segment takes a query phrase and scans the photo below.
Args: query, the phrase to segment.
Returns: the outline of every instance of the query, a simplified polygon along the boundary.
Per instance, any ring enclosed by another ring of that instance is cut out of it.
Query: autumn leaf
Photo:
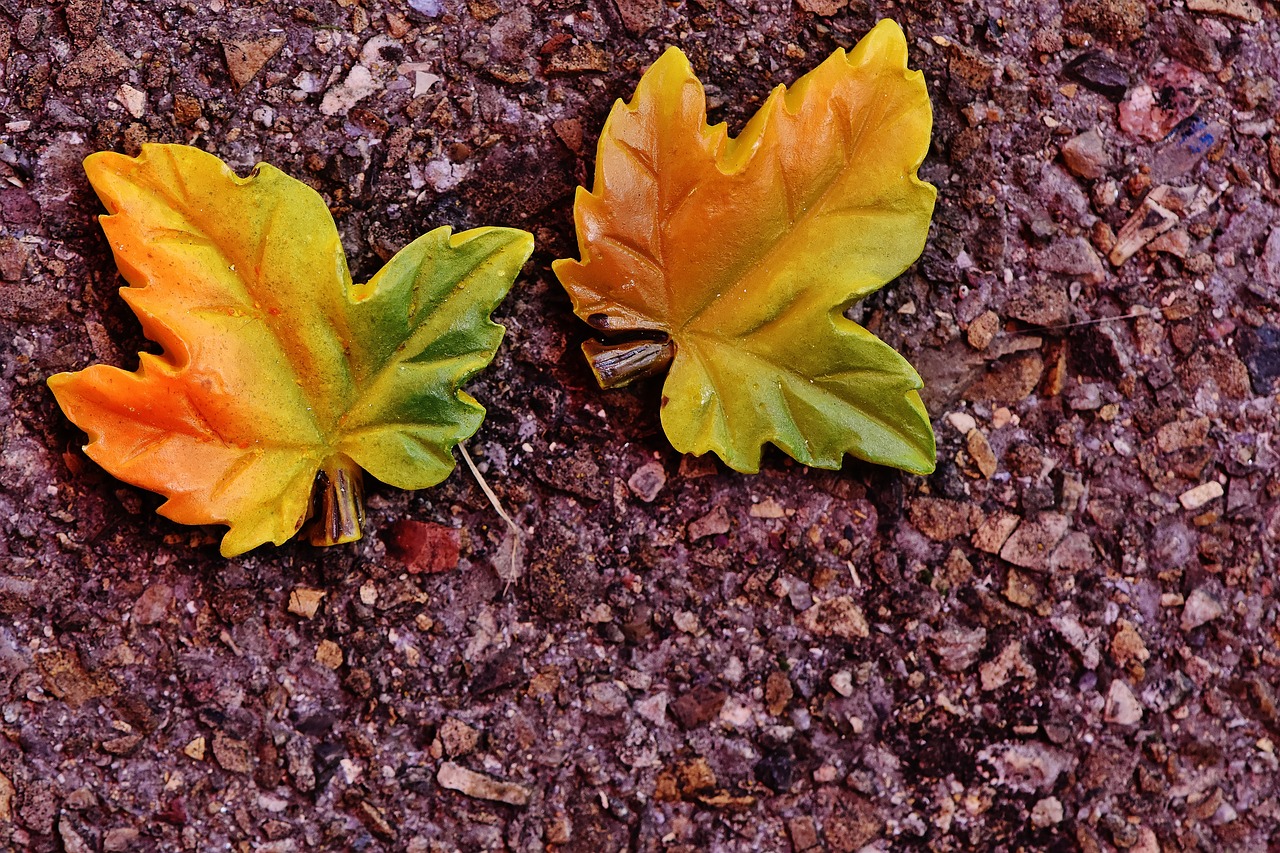
[[[481,228],[456,234],[441,227],[408,244],[367,284],[353,285],[337,230],[320,195],[267,163],[240,179],[215,156],[181,145],[144,145],[138,158],[98,152],[84,162],[90,180],[110,214],[100,220],[128,286],[120,292],[162,354],[143,353],[136,373],[102,365],[50,377],[49,384],[65,414],[89,434],[86,453],[116,477],[167,497],[160,514],[185,524],[226,524],[221,553],[230,557],[267,542],[279,544],[296,534],[314,508],[319,521],[311,540],[324,544],[360,538],[360,469],[397,488],[422,489],[443,480],[455,466],[451,448],[479,429],[485,410],[459,387],[491,361],[504,330],[489,319],[533,249],[531,235],[514,229]]]
[[[883,20],[849,53],[839,50],[790,88],[778,86],[736,139],[722,125],[707,126],[704,91],[682,52],[671,47],[644,75],[631,102],[615,104],[600,137],[593,192],[579,189],[575,211],[581,260],[559,260],[554,267],[579,316],[616,341],[583,345],[602,386],[611,388],[670,367],[663,388],[662,424],[676,450],[697,455],[712,450],[738,471],[757,472],[764,443],[772,443],[806,465],[839,469],[846,454],[924,474],[935,468],[935,439],[919,394],[920,378],[903,357],[843,315],[848,306],[901,274],[921,253],[937,193],[916,174],[929,145],[931,110],[922,74],[906,70],[906,40],[897,24]]]

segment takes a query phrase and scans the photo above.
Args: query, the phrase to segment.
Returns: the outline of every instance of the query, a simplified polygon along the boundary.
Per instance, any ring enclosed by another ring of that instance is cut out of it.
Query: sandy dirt
[[[1280,559],[1280,8],[1271,0],[1189,0],[1186,8],[1123,0],[1012,3],[661,0],[190,2],[0,0],[0,677],[0,850],[448,851],[1265,850],[1280,846],[1277,565]],[[215,529],[181,527],[156,516],[157,496],[119,483],[89,461],[43,380],[98,361],[132,368],[147,343],[125,305],[80,160],[95,149],[134,153],[146,141],[186,142],[216,153],[243,173],[267,160],[320,190],[334,213],[358,281],[431,226],[511,225],[533,231],[539,247],[498,314],[509,334],[493,365],[470,386],[490,415],[469,448],[527,534],[520,575],[508,588],[510,536],[465,468],[433,490],[408,493],[371,483],[367,538],[327,550],[296,542],[224,561]],[[939,470],[927,479],[850,461],[840,472],[806,470],[773,451],[756,477],[673,452],[658,425],[659,381],[601,393],[577,350],[587,334],[549,268],[574,252],[572,192],[588,175],[605,113],[668,44],[683,46],[708,88],[713,116],[737,132],[774,85],[789,82],[886,15],[900,21],[935,102],[935,141],[921,174],[940,190],[929,246],[911,271],[855,308],[853,315],[919,366],[939,441]]]

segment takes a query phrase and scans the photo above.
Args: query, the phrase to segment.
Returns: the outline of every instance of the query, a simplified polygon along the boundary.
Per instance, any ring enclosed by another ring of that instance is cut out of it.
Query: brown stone
[[[326,593],[322,590],[303,587],[298,587],[291,591],[288,606],[289,612],[307,619],[312,619],[316,614]]]
[[[256,741],[254,779],[259,788],[271,790],[277,787],[283,780],[283,769],[280,763],[280,751],[270,736],[260,735]]]
[[[1061,150],[1065,164],[1070,171],[1079,177],[1092,180],[1104,177],[1108,172],[1111,162],[1101,135],[1094,129],[1080,134],[1064,143]]]
[[[820,848],[820,841],[814,819],[806,814],[790,819],[787,823],[787,829],[792,845],[793,853],[806,853]]]
[[[670,704],[671,712],[682,729],[689,730],[704,725],[717,717],[727,698],[727,694],[723,691],[707,685],[703,685],[690,690]]]
[[[467,7],[469,12],[477,21],[484,22],[488,21],[501,14],[502,8],[498,3],[493,0],[467,0]]]
[[[157,624],[165,618],[174,599],[174,592],[172,587],[162,583],[158,583],[147,587],[135,602],[132,612],[133,621],[137,624],[147,626]]]
[[[331,640],[325,639],[320,642],[315,653],[315,660],[327,668],[335,671],[342,666],[344,659],[343,649]]]
[[[962,502],[930,497],[919,497],[908,501],[908,514],[912,524],[922,533],[934,541],[944,542],[969,534],[981,517],[981,512],[974,505]]]
[[[143,738],[142,734],[131,734],[102,741],[102,749],[110,755],[127,756],[132,754],[142,742]]]
[[[1186,258],[1191,248],[1191,238],[1189,233],[1184,227],[1175,227],[1151,241],[1148,245],[1149,251],[1160,252],[1173,255],[1179,258]]]
[[[996,690],[1003,686],[1014,676],[1027,679],[1034,679],[1037,671],[1021,655],[1021,642],[1017,640],[1010,641],[995,659],[983,664],[979,668],[982,690],[987,691]]]
[[[547,456],[542,466],[537,469],[537,475],[550,486],[592,501],[604,500],[612,495],[610,481],[602,472],[600,464],[601,460],[597,449],[588,444],[583,443],[572,447],[566,455],[559,457]]]
[[[806,12],[820,16],[826,17],[834,15],[848,6],[850,0],[797,0],[798,5]]]
[[[787,508],[780,504],[772,496],[766,496],[758,502],[752,505],[749,510],[749,515],[753,518],[780,519],[787,517]]]
[[[539,670],[530,680],[527,690],[528,695],[536,697],[553,695],[562,682],[562,673],[560,667],[554,666],[548,666]]]
[[[1174,421],[1161,426],[1156,435],[1156,443],[1162,453],[1172,453],[1187,449],[1202,447],[1207,439],[1211,421],[1206,416],[1192,419]]]
[[[651,503],[658,497],[666,482],[666,474],[663,465],[657,461],[650,461],[634,471],[627,481],[628,487],[638,498],[646,503]]]
[[[1102,220],[1098,220],[1090,227],[1090,239],[1093,246],[1104,255],[1109,255],[1115,246],[1117,238],[1116,233],[1108,223]]]
[[[995,67],[989,56],[980,51],[952,42],[949,46],[949,59],[947,69],[951,81],[960,83],[967,89],[974,92],[984,92],[988,90],[994,75]]]
[[[1111,683],[1104,708],[1104,721],[1121,725],[1133,725],[1139,722],[1143,715],[1143,707],[1128,684],[1120,678],[1115,678]]]
[[[140,834],[139,830],[129,827],[117,827],[106,831],[103,837],[103,853],[124,853],[138,848],[137,844]]]
[[[251,81],[266,64],[272,58],[278,53],[285,43],[285,35],[273,35],[255,39],[229,40],[222,43],[226,65],[236,88],[241,89]]]
[[[624,713],[629,706],[629,699],[624,685],[614,680],[603,680],[588,685],[584,691],[586,710],[590,713],[604,717],[616,717]]]
[[[1044,396],[1051,397],[1060,395],[1066,385],[1069,374],[1068,370],[1067,345],[1063,340],[1051,340],[1047,345],[1045,358],[1046,366],[1039,388],[1039,393]]]
[[[1043,591],[1033,577],[1016,569],[1010,569],[1007,576],[1005,587],[1003,591],[1004,597],[1014,605],[1028,609],[1034,609],[1043,599]]]
[[[1009,300],[1005,307],[1005,312],[1008,316],[1036,326],[1056,326],[1068,322],[1070,314],[1070,302],[1063,287],[1057,284],[1037,283],[1026,293]],[[1035,257],[1038,263],[1043,264],[1040,268],[1058,272],[1080,269],[1073,261],[1064,259],[1053,253],[1061,248],[1061,244],[1056,244]],[[1019,349],[1040,348],[1041,339],[1018,335],[1005,340],[1006,348],[1020,343]],[[998,356],[1017,350],[1000,347],[1002,351],[993,353]],[[1035,347],[1026,345],[1028,340],[1036,340]]]
[[[1110,648],[1112,656],[1116,663],[1122,666],[1126,666],[1132,663],[1142,663],[1149,659],[1150,655],[1141,636],[1134,625],[1126,620],[1121,619],[1118,623],[1118,629],[1112,639]]]
[[[1235,353],[1227,349],[1208,349],[1202,348],[1197,350],[1176,369],[1177,376],[1185,391],[1190,394],[1197,389],[1204,389],[1216,397],[1237,401],[1253,397],[1248,369]]]
[[[1259,7],[1249,0],[1187,0],[1187,8],[1193,11],[1219,14],[1239,19],[1251,23],[1258,23],[1262,18],[1262,13]]]
[[[89,700],[116,693],[119,687],[108,676],[91,673],[84,668],[77,653],[73,650],[57,649],[40,653],[36,657],[37,666],[42,676],[45,689],[54,696],[73,707],[79,707]]]
[[[987,635],[986,630],[980,627],[969,629],[950,627],[939,631],[930,638],[930,644],[937,655],[942,668],[951,672],[962,672],[974,664],[985,647]]]
[[[1066,533],[1070,522],[1067,516],[1054,513],[1043,513],[1033,519],[1024,519],[1000,549],[1000,557],[1006,561],[1018,566],[1035,570],[1042,570],[1048,567],[1048,562],[1053,550]]]
[[[54,830],[55,822],[59,809],[59,796],[53,780],[37,778],[24,783],[19,791],[18,822],[39,835],[51,835]]]
[[[572,118],[555,121],[552,126],[554,131],[563,144],[573,153],[580,155],[583,151],[583,129],[581,121]]]
[[[1049,558],[1048,567],[1054,571],[1081,572],[1092,568],[1097,560],[1096,550],[1088,534],[1081,531],[1071,531],[1064,536]]]
[[[999,330],[1000,320],[998,315],[988,310],[972,321],[967,330],[967,339],[970,345],[978,350],[985,350],[990,344]]]
[[[679,476],[686,479],[696,479],[714,475],[718,473],[716,458],[712,453],[700,456],[688,455],[682,456],[678,470]]]
[[[1184,632],[1189,632],[1209,622],[1220,618],[1226,614],[1226,609],[1213,593],[1205,587],[1201,587],[1192,591],[1186,600],[1181,617],[1180,626]]]
[[[633,35],[642,35],[650,30],[660,22],[665,3],[661,0],[614,0],[620,17],[626,30]]]
[[[998,553],[1018,525],[1018,517],[1009,513],[997,512],[987,517],[976,529],[971,540],[974,547],[987,553]]]
[[[205,759],[207,750],[207,739],[203,736],[197,736],[190,741],[183,747],[182,752],[189,757],[197,761],[202,761]]]
[[[1013,405],[1022,401],[1033,392],[1039,383],[1044,367],[1042,357],[1037,352],[1021,352],[995,363],[988,372],[970,385],[964,393],[964,397],[973,402],[981,402],[1005,405]]]
[[[869,626],[861,609],[850,596],[845,595],[818,603],[804,612],[800,619],[801,626],[815,635],[822,637],[834,637],[847,640],[869,637]]]
[[[252,751],[246,742],[232,738],[222,733],[218,733],[213,736],[212,750],[217,763],[225,770],[238,773],[249,773],[252,769]]]
[[[400,39],[409,33],[412,29],[412,25],[407,18],[392,11],[387,11],[386,16],[387,28],[388,32],[393,38]]]
[[[1095,249],[1085,237],[1070,237],[1058,240],[1034,256],[1037,268],[1050,272],[1076,277],[1091,283],[1101,282],[1105,277],[1105,268]],[[1038,325],[1050,325],[1063,322],[1069,309],[1069,302],[1060,290],[1045,290],[1027,306],[1046,318],[1043,320],[1020,317]]]
[[[970,456],[984,478],[989,479],[996,473],[998,466],[997,459],[985,434],[976,428],[969,431],[966,437],[966,446]]]
[[[359,804],[359,815],[362,821],[370,830],[373,834],[386,840],[395,840],[396,832],[382,810],[365,800],[361,800]]]
[[[1145,32],[1148,22],[1148,10],[1144,0],[1080,0],[1066,5],[1063,20],[1066,25],[1081,27],[1118,46],[1126,45],[1140,38]]]
[[[952,548],[941,570],[936,577],[936,581],[944,583],[949,586],[954,586],[965,583],[973,576],[973,567],[971,562],[960,548]]]
[[[127,57],[102,39],[98,39],[83,50],[69,63],[63,67],[57,78],[58,86],[65,88],[73,88],[88,85],[119,74],[131,65]]]
[[[458,757],[472,752],[477,746],[479,739],[479,732],[474,728],[463,721],[451,716],[442,723],[437,734],[446,755],[450,757]]]
[[[872,803],[853,793],[840,792],[831,814],[822,824],[821,830],[822,838],[832,853],[855,853],[880,836],[885,826],[876,808]]]
[[[711,536],[727,533],[730,529],[730,522],[727,512],[723,506],[717,506],[712,510],[688,525],[688,535],[691,542]]]
[[[74,41],[79,47],[91,42],[97,33],[102,7],[102,0],[68,0],[65,7],[65,11],[68,29],[71,33]]]
[[[681,795],[687,798],[713,790],[717,783],[717,777],[705,758],[700,756],[681,763],[675,767],[675,780]]]
[[[653,797],[656,802],[677,802],[681,800],[681,795],[677,778],[673,770],[667,769],[659,773],[655,781]]]
[[[173,108],[173,114],[175,123],[181,126],[187,126],[192,124],[202,116],[202,106],[199,99],[186,93],[178,93],[174,95]]]
[[[782,714],[794,696],[794,690],[790,680],[785,673],[775,670],[766,678],[765,691],[765,702],[766,708],[771,715],[776,716]]]
[[[0,277],[7,281],[16,281],[22,278],[28,259],[28,253],[24,245],[18,240],[9,236],[2,236],[0,240]]]
[[[696,801],[710,808],[741,812],[749,811],[755,805],[757,798],[751,795],[736,796],[723,790],[697,796]]]
[[[607,72],[610,68],[609,55],[601,48],[590,41],[578,45],[567,44],[551,53],[546,60],[546,70],[550,73],[562,73]]]
[[[0,772],[0,822],[11,822],[13,817],[13,803],[16,793],[15,787],[10,779],[2,772]]]

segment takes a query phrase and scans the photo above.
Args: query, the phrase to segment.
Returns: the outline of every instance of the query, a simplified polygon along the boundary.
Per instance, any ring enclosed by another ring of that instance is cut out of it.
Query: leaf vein
[[[871,121],[871,109],[862,111],[861,122],[844,159],[846,164],[839,174],[827,183],[812,204],[806,207],[788,230],[778,236],[757,258],[755,262],[744,268],[734,281],[726,283],[719,292],[698,307],[682,324],[687,327],[691,325],[721,300],[720,294],[732,291],[753,272],[767,265],[774,256],[785,255],[809,221],[821,218],[825,213],[822,209],[828,199],[843,183],[840,179],[857,156]],[[877,74],[867,101],[881,104],[881,112],[876,125],[887,123],[887,99],[879,98],[883,76]],[[836,124],[843,128],[845,121],[841,121]]]
[[[648,174],[652,181],[660,187],[662,186],[658,171],[645,152],[630,143],[620,139],[613,140],[620,149],[629,155]]]
[[[765,367],[765,372],[772,371],[794,383],[793,388],[808,389],[852,411],[859,416],[878,424],[892,434],[900,436],[908,435],[899,424],[847,399],[820,382],[825,376],[810,378],[791,366],[774,361],[748,348],[734,345],[734,341],[711,333],[701,332],[700,336],[713,340],[717,345],[731,349],[734,354],[744,356]],[[704,370],[713,381],[719,391],[726,388],[733,389],[741,385],[741,376],[736,376],[733,384],[719,382],[706,365],[717,362],[714,356],[700,355],[699,360],[704,366]],[[894,374],[876,370],[864,370],[863,373],[892,379]],[[716,393],[716,397],[723,413],[722,393]],[[906,393],[915,388],[903,388],[904,398]],[[797,395],[803,399],[805,394],[797,390]],[[828,374],[835,377],[841,374]]]
[[[209,491],[209,502],[213,503],[245,473],[255,465],[264,454],[260,448],[247,448],[218,478],[211,487]]]
[[[452,308],[456,296],[471,282],[481,277],[489,267],[498,263],[502,254],[500,250],[491,254],[461,277],[443,297],[420,306],[422,311],[431,309],[429,322],[413,318],[416,324],[401,346],[385,359],[373,374],[365,378],[363,389],[351,403],[340,419],[336,428],[345,433],[346,419],[383,393],[379,387],[393,377],[395,368],[404,363],[409,362],[440,336],[440,327],[452,328],[456,313],[473,307],[466,303]],[[454,399],[462,385],[478,368],[449,383],[449,399]],[[486,312],[485,322],[493,325]],[[432,336],[429,340],[420,341],[428,335]],[[450,306],[453,310],[445,311],[445,306]]]

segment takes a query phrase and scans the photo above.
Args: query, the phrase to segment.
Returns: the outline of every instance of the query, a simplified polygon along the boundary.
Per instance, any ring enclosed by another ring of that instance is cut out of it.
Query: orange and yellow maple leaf
[[[98,152],[84,166],[109,213],[100,220],[128,286],[120,292],[163,354],[142,353],[136,373],[104,365],[50,377],[49,384],[66,415],[89,434],[86,452],[114,476],[167,497],[159,512],[184,524],[228,524],[221,551],[227,556],[294,536],[311,512],[314,491],[330,529],[315,530],[312,540],[328,544],[360,536],[360,470],[399,488],[422,489],[443,480],[455,466],[450,448],[479,429],[485,410],[459,387],[492,359],[504,331],[489,318],[532,251],[532,237],[522,230],[482,228],[457,234],[440,227],[407,245],[366,285],[353,284],[335,225],[319,193],[265,163],[242,179],[214,156],[185,145],[145,145],[139,158]]]
[[[603,386],[615,386],[670,365],[663,390],[662,425],[677,451],[698,454],[713,451],[738,471],[758,471],[763,444],[772,443],[806,465],[838,469],[846,454],[924,474],[934,469],[934,434],[919,395],[920,377],[900,355],[842,314],[848,306],[902,273],[922,252],[937,193],[916,176],[929,144],[932,114],[922,74],[907,69],[906,42],[898,25],[884,20],[848,54],[841,49],[790,87],[776,88],[738,137],[730,138],[724,125],[707,126],[704,90],[681,51],[671,47],[644,75],[631,102],[615,104],[600,138],[593,190],[579,190],[575,210],[581,260],[556,261],[555,271],[571,296],[576,313],[606,335],[623,335],[623,342],[583,346]]]

